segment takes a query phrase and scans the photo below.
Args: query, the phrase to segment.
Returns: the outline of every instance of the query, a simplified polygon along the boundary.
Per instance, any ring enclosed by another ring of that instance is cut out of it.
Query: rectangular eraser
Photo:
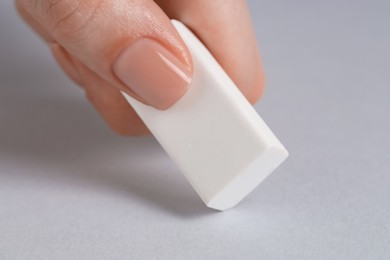
[[[135,110],[161,145],[174,161],[207,206],[219,210],[224,210],[232,207],[238,203],[269,175],[276,168],[287,158],[288,152],[275,136],[206,48],[186,26],[177,21],[173,20],[173,24],[188,47],[192,56],[194,70],[192,79],[189,88],[182,98],[167,110],[162,111],[141,103],[124,93],[125,98]]]

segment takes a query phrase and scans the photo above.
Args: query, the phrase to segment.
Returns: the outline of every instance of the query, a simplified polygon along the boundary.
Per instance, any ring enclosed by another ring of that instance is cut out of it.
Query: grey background
[[[11,2],[3,0],[0,5],[0,259],[390,259],[390,116],[390,38],[389,1],[254,1],[250,4],[268,78],[267,93],[256,108],[290,152],[290,158],[238,207],[224,213],[218,213],[205,207],[164,152],[152,138],[123,138],[111,133],[85,99],[81,90],[76,87],[61,73],[41,41],[15,16]]]

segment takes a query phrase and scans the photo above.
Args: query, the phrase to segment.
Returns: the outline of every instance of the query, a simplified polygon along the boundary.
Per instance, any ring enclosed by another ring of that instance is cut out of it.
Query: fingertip
[[[114,122],[115,123],[108,123],[109,128],[118,135],[121,136],[127,137],[128,136],[145,136],[150,135],[150,132],[145,125],[141,122],[132,122],[132,126],[128,125],[119,124]]]
[[[248,93],[245,95],[248,100],[251,104],[254,104],[258,102],[262,97],[264,95],[266,82],[264,74],[261,70],[258,74],[258,75],[251,88],[250,89],[249,93]]]

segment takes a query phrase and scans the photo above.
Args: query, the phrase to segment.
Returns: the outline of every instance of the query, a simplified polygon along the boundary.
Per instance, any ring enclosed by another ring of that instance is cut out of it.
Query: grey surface
[[[49,55],[44,45],[16,17],[8,0],[0,2],[0,259],[390,259],[390,253],[390,115],[390,38],[389,1],[256,1],[250,1],[268,79],[268,88],[263,100],[255,107],[290,151],[290,159],[237,207],[224,213],[217,213],[205,207],[163,151],[152,138],[122,138],[111,133],[84,98],[82,92],[63,76]]]

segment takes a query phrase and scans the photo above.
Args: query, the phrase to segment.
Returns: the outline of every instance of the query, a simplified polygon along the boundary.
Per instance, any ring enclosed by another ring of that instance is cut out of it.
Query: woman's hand
[[[17,0],[16,5],[19,12],[24,19],[48,44],[55,58],[67,75],[84,88],[88,98],[112,129],[122,135],[136,135],[148,133],[147,129],[135,112],[120,93],[120,89],[125,91],[138,100],[159,109],[167,109],[179,99],[185,92],[191,79],[192,71],[191,57],[187,48],[171,23],[170,18],[182,21],[200,38],[231,77],[250,102],[255,102],[263,93],[264,79],[257,46],[245,0],[156,0],[114,0]]]

